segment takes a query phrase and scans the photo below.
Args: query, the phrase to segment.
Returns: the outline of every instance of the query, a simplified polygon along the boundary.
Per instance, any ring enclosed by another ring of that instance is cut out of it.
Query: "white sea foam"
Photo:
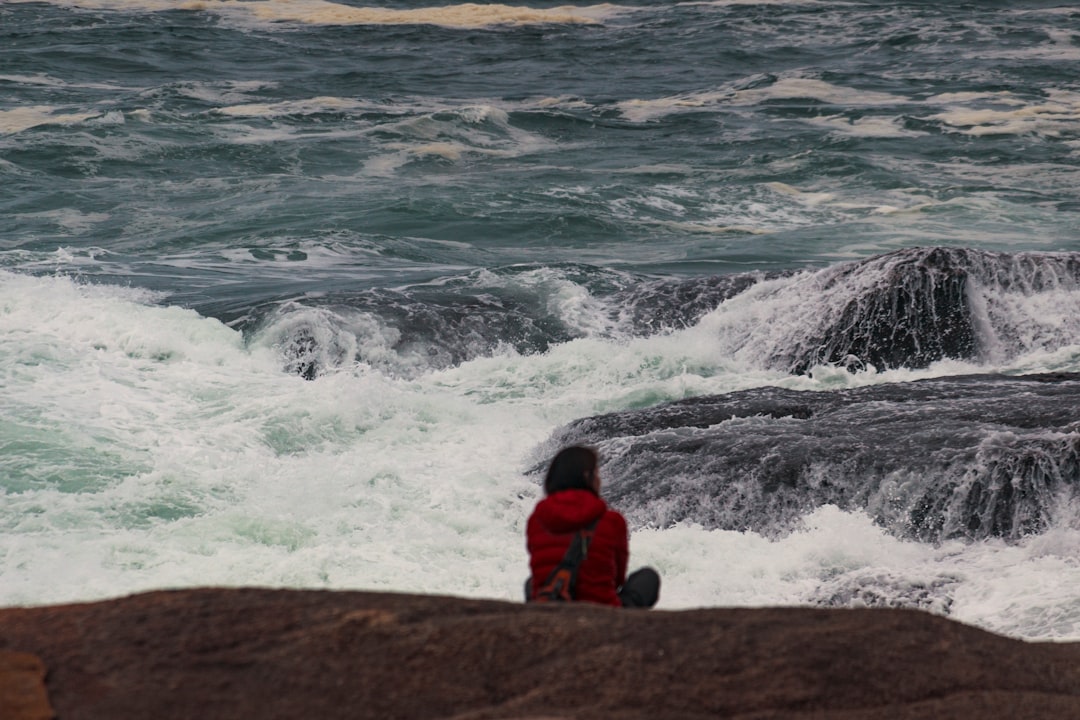
[[[30,128],[42,125],[69,125],[81,123],[102,116],[99,112],[94,111],[72,112],[63,112],[59,107],[39,105],[14,108],[9,110],[0,110],[0,134],[12,134],[21,132]]]
[[[813,118],[805,122],[827,128],[836,133],[844,136],[874,138],[883,137],[899,138],[904,137],[915,137],[927,134],[922,131],[908,129],[903,126],[901,117],[872,117],[850,118],[838,115]]]
[[[633,122],[646,122],[674,114],[729,107],[755,106],[770,100],[810,99],[824,103],[852,107],[890,106],[906,102],[905,98],[889,94],[840,86],[814,78],[786,77],[764,86],[747,89],[739,89],[733,86],[718,89],[687,93],[652,99],[630,99],[619,102],[617,106],[624,117]]]
[[[18,214],[13,217],[21,219],[42,219],[47,220],[66,231],[80,234],[85,232],[96,224],[107,221],[111,215],[107,213],[94,212],[85,213],[73,208],[65,208],[55,210]]]
[[[306,115],[326,112],[347,111],[353,111],[364,108],[367,104],[356,100],[334,97],[316,97],[308,99],[278,102],[274,103],[250,103],[220,107],[215,112],[236,117],[277,117],[283,115]]]
[[[8,82],[18,85],[32,85],[56,88],[80,88],[106,90],[111,91],[133,89],[112,83],[77,82],[73,82],[54,77],[43,73],[37,73],[32,75],[6,74],[0,75],[0,82]]]
[[[1045,99],[1036,101],[1024,100],[1010,96],[987,98],[983,96],[959,97],[939,96],[935,99],[961,100],[966,106],[955,106],[929,117],[943,123],[958,132],[974,136],[1008,134],[1040,134],[1054,136],[1074,133],[1080,116],[1080,93],[1063,90],[1049,90]],[[999,101],[1007,107],[994,107]]]
[[[224,5],[241,7],[265,21],[289,21],[315,24],[360,25],[430,24],[456,28],[475,28],[503,25],[560,24],[590,24],[598,22],[616,11],[615,6],[606,4],[580,7],[576,6],[561,6],[547,9],[497,4],[464,4],[404,10],[352,6],[318,0],[271,0],[239,3],[225,0]]]
[[[26,84],[53,87],[63,87],[67,85],[65,81],[40,73],[33,75],[20,75],[6,74],[0,75],[0,81],[4,81],[22,85]]]
[[[679,596],[678,606],[756,606],[764,596],[777,605],[823,604],[822,588],[850,586],[859,591],[833,600],[839,607],[862,606],[875,593],[880,604],[905,603],[1009,635],[1037,639],[1076,640],[1080,635],[1080,564],[1074,559],[1078,533],[1068,529],[1055,530],[1012,546],[997,541],[969,544],[950,542],[934,547],[888,537],[862,513],[847,513],[828,505],[807,516],[804,529],[780,540],[769,541],[751,533],[708,531],[693,527],[639,531],[633,538],[636,559],[662,567],[665,592]],[[913,603],[905,585],[929,593],[922,603]],[[878,579],[887,581],[875,588]]]
[[[722,7],[749,5],[755,6],[759,5],[763,6],[770,5],[794,5],[798,6],[811,5],[827,5],[821,0],[692,0],[676,3],[676,6],[683,7]]]
[[[1008,91],[996,92],[982,92],[966,91],[962,92],[943,93],[927,97],[925,102],[929,104],[949,104],[979,102],[989,102],[1001,105],[1022,106],[1026,104],[1024,100]]]
[[[840,86],[813,78],[790,77],[780,79],[771,85],[736,91],[735,103],[755,105],[765,100],[776,99],[807,98],[818,100],[825,103],[855,107],[888,105],[905,102],[905,98],[891,94]]]
[[[48,0],[51,4],[66,7],[86,9],[130,12],[151,11],[149,12],[176,10],[199,10],[205,3],[200,0],[88,0]],[[39,0],[7,0],[11,3],[29,3],[35,2]]]
[[[723,355],[715,320],[684,332],[630,341],[578,340],[531,358],[507,353],[402,381],[361,366],[307,382],[281,371],[272,346],[246,345],[238,333],[186,310],[144,304],[151,297],[129,290],[78,285],[62,278],[35,279],[0,273],[0,381],[5,399],[5,442],[37,443],[38,450],[3,460],[10,488],[1,509],[0,605],[82,600],[154,588],[212,584],[375,589],[517,599],[526,568],[522,527],[539,491],[522,464],[557,425],[588,414],[671,398],[777,383],[806,389],[893,381],[962,370],[958,363],[917,373],[815,373],[815,378],[779,376]],[[909,581],[947,576],[952,615],[960,619],[1023,637],[1080,638],[1080,615],[1073,608],[1080,575],[1074,560],[1077,537],[1068,527],[1014,547],[992,542],[934,547],[892,539],[863,515],[825,507],[808,516],[804,529],[782,539],[689,526],[635,529],[631,564],[653,564],[664,576],[663,608],[817,603],[822,585],[869,572]],[[585,330],[598,315],[587,297],[571,292],[558,300]]]
[[[1020,47],[990,47],[984,52],[983,57],[989,60],[1017,60],[1024,61],[1031,60],[1065,62],[1076,62],[1080,57],[1080,47],[1073,41],[1074,35],[1070,30],[1050,27],[1044,27],[1040,30],[1046,33],[1049,41],[1028,43]]]
[[[764,102],[805,98],[845,108],[858,108],[907,106],[914,114],[921,107],[946,108],[925,116],[943,123],[956,131],[971,135],[1039,133],[1054,136],[1073,133],[1080,115],[1080,94],[1067,90],[1049,90],[1042,102],[1021,98],[1012,93],[970,92],[944,93],[918,101],[896,95],[839,86],[812,78],[789,77],[765,86],[742,90],[732,87],[688,93],[652,99],[632,99],[621,101],[617,106],[624,117],[633,122],[648,122],[674,114],[706,110],[712,112],[758,105]],[[859,137],[912,137],[927,134],[923,131],[904,128],[900,116],[866,116],[855,118],[834,114],[805,119],[806,123],[827,127],[841,134]]]
[[[463,104],[443,106],[429,112],[408,115],[399,120],[369,127],[366,132],[399,138],[395,141],[381,141],[378,147],[380,153],[365,160],[364,169],[367,175],[390,175],[414,160],[428,158],[439,158],[455,163],[469,157],[490,157],[505,158],[518,157],[552,147],[554,143],[540,134],[515,127],[510,121],[507,110],[492,104],[475,105]]]
[[[621,114],[628,120],[635,122],[645,122],[677,113],[693,112],[705,108],[712,108],[724,101],[733,99],[735,93],[725,90],[716,90],[682,94],[652,99],[632,99],[620,101],[617,106]]]
[[[645,217],[641,221],[696,233],[719,233],[768,234],[812,225],[837,223],[848,219],[845,208],[857,207],[853,204],[837,202],[835,193],[803,190],[782,182],[769,182],[761,185],[741,188],[736,191],[725,188],[716,189],[695,206],[693,215],[676,219],[668,217]],[[868,207],[859,203],[858,208]]]
[[[299,23],[321,25],[392,25],[427,24],[459,29],[544,24],[595,24],[619,12],[620,7],[609,4],[582,6],[567,5],[550,8],[537,8],[499,4],[466,3],[442,6],[400,10],[378,7],[361,7],[322,0],[49,0],[53,4],[77,8],[129,12],[157,12],[181,10],[212,13],[242,20],[254,19],[262,23]],[[10,0],[14,2],[28,2],[32,0]]]
[[[246,81],[218,81],[212,82],[194,81],[181,83],[173,87],[174,91],[181,96],[212,103],[221,103],[236,104],[249,102],[252,94],[259,91],[276,87],[276,83],[265,80],[248,80]]]

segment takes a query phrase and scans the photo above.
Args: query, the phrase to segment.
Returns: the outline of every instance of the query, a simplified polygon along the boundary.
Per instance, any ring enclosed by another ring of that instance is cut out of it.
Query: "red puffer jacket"
[[[618,512],[608,509],[603,499],[588,490],[572,489],[553,493],[538,503],[527,523],[527,547],[529,552],[533,589],[539,587],[564,557],[576,533],[599,517],[585,561],[579,569],[576,590],[576,600],[617,606],[622,605],[616,591],[625,582],[628,557],[628,533],[625,520]]]

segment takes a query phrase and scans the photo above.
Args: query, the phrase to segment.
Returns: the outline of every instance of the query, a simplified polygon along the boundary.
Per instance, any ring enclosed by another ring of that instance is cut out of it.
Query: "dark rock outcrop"
[[[768,366],[802,375],[817,365],[875,366],[879,371],[891,368],[923,368],[943,359],[978,360],[993,353],[1008,357],[1033,350],[1037,344],[1045,349],[1072,341],[1076,338],[1027,338],[1029,319],[1009,308],[1011,298],[1080,289],[1080,253],[997,253],[965,248],[908,248],[868,259],[832,266],[795,279],[791,285],[778,289],[778,293],[795,294],[814,308],[814,320],[791,337],[778,341],[766,361]]]
[[[850,357],[879,368],[920,368],[945,358],[972,359],[977,351],[976,333],[968,293],[969,275],[972,269],[968,250],[933,248],[900,251],[868,261],[842,266],[831,271],[823,271],[825,293],[838,286],[848,286],[852,289],[838,314],[826,324],[791,359],[791,371],[801,374],[818,364],[844,364]],[[869,283],[857,276],[874,275],[874,281]]]
[[[559,430],[537,453],[538,463],[562,446],[579,443],[594,445],[601,450],[606,497],[636,525],[665,525],[687,520],[707,527],[779,535],[789,531],[803,515],[825,504],[865,511],[894,534],[924,540],[1002,538],[1013,539],[1045,530],[1080,492],[1080,374],[1047,374],[1024,376],[974,375],[816,392],[767,387],[714,396],[698,397],[642,410],[625,411],[578,420]]]
[[[997,361],[1037,350],[1053,350],[1079,341],[1080,322],[1040,324],[1039,306],[1056,306],[1062,316],[1076,314],[1075,292],[1080,288],[1080,253],[998,253],[966,248],[916,247],[812,270],[755,271],[705,277],[661,278],[578,264],[526,265],[491,268],[396,288],[332,289],[264,301],[253,307],[199,306],[200,310],[243,330],[251,341],[277,348],[287,370],[309,379],[360,362],[393,375],[411,375],[451,366],[509,348],[528,356],[580,337],[623,338],[687,329],[735,297],[743,299],[719,334],[729,333],[730,346],[723,350],[765,367],[801,375],[820,365],[842,365],[854,369],[922,368],[940,360]]]
[[[309,379],[358,361],[397,376],[445,368],[510,347],[525,356],[543,352],[555,345],[590,335],[605,337],[639,336],[688,327],[708,312],[769,275],[758,272],[674,280],[641,276],[584,265],[567,264],[556,266],[517,266],[479,271],[464,276],[398,289],[370,289],[353,292],[340,291],[267,303],[259,307],[222,314],[221,319],[240,324],[248,334],[279,349],[287,371]]]
[[[346,592],[239,589],[204,589],[153,593],[91,604],[0,610],[0,647],[36,653],[48,667],[48,690],[59,720],[168,720],[258,718],[500,719],[787,719],[902,720],[906,718],[1005,720],[1080,718],[1080,644],[1029,643],[1005,638],[929,614],[907,610],[729,609],[637,612],[581,605],[558,607],[439,597]],[[5,713],[5,720],[38,717]]]

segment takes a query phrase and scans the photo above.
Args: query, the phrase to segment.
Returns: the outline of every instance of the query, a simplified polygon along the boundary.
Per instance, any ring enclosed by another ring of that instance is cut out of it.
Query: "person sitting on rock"
[[[526,584],[526,600],[567,599],[615,606],[649,608],[655,605],[659,597],[660,577],[654,569],[643,568],[626,577],[629,553],[627,524],[621,514],[609,508],[599,494],[601,485],[596,451],[588,447],[572,446],[561,450],[551,462],[544,481],[545,497],[538,502],[527,523],[527,547],[530,557],[531,578]],[[578,535],[591,536],[567,596],[556,598],[551,596],[552,580],[560,563],[575,553],[568,552]]]

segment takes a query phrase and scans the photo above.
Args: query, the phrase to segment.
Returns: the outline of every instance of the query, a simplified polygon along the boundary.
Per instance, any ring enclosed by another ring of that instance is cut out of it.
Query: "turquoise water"
[[[1016,330],[1000,352],[881,373],[790,375],[764,360],[825,302],[784,273],[811,272],[916,246],[973,248],[1009,254],[1080,252],[1080,11],[1052,3],[722,2],[423,6],[392,2],[90,0],[0,4],[0,483],[0,604],[27,604],[96,598],[158,587],[223,584],[380,589],[516,598],[525,566],[521,529],[535,499],[535,451],[560,425],[585,415],[764,385],[825,389],[980,371],[1080,371],[1078,290],[993,295]],[[633,559],[661,567],[667,607],[803,603],[820,584],[847,574],[884,575],[910,585],[952,577],[954,617],[1022,637],[1080,638],[1078,534],[1070,520],[1022,543],[919,544],[890,536],[863,515],[826,507],[809,516],[804,530],[780,539],[686,525],[634,528]],[[713,296],[708,281],[752,276],[791,286],[776,295]]]

